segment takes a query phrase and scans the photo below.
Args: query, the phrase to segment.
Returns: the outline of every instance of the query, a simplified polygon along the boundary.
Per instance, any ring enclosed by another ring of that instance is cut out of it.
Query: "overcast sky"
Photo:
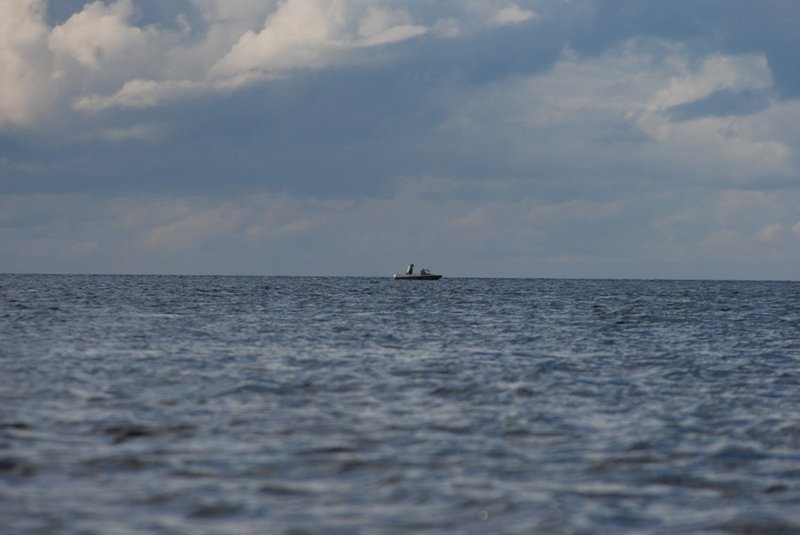
[[[451,276],[766,279],[800,280],[800,3],[795,0],[334,0],[0,0],[0,271],[47,273],[155,273],[301,275],[390,275],[411,262]]]

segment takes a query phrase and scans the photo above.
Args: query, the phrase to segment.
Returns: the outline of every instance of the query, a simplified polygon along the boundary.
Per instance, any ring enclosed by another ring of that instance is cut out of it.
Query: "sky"
[[[412,263],[452,277],[534,277],[800,280],[800,2],[793,0],[407,0],[400,2],[371,0],[0,0],[0,273],[118,273],[388,276]]]

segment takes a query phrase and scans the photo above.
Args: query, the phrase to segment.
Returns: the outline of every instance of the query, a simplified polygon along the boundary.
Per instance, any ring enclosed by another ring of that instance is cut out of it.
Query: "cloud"
[[[85,270],[100,265],[104,271],[319,273],[381,274],[417,258],[450,275],[469,268],[471,274],[585,276],[788,276],[797,264],[800,157],[800,77],[796,68],[800,42],[789,21],[798,11],[791,2],[764,8],[750,2],[727,0],[724,18],[717,0],[689,4],[544,0],[501,3],[484,0],[420,0],[399,4],[383,0],[216,0],[51,2],[0,0],[0,180],[4,196],[0,230],[3,270]]]
[[[258,32],[249,31],[242,36],[229,53],[212,68],[212,72],[222,75],[229,75],[251,70],[280,71],[289,68],[320,66],[335,44],[334,36],[338,26],[342,24],[344,15],[338,3],[309,0],[289,0],[279,6],[276,12],[268,17],[263,29]]]
[[[43,0],[0,0],[0,81],[5,89],[0,96],[0,123],[30,125],[46,114],[58,95],[72,99],[73,110],[94,112],[118,108],[147,108],[193,95],[229,91],[266,79],[277,78],[295,69],[317,69],[337,65],[358,54],[358,50],[400,43],[428,33],[429,28],[415,23],[406,11],[357,0],[290,0],[283,2],[222,2],[214,0],[196,0],[193,5],[200,19],[180,11],[170,25],[135,25],[140,13],[134,0],[91,1],[52,28],[44,22],[48,4]],[[264,21],[259,29],[253,22]]]
[[[783,229],[782,225],[778,223],[772,223],[762,228],[758,233],[760,238],[765,241],[773,241]]]
[[[766,109],[770,104],[770,93],[766,91],[740,90],[719,90],[705,97],[683,104],[669,108],[668,112],[673,119],[677,121],[697,119],[708,116],[718,116],[749,115]]]
[[[115,93],[107,96],[94,94],[78,98],[73,104],[74,110],[94,112],[101,111],[111,108],[141,108],[154,107],[162,103],[189,95],[193,93],[199,93],[210,89],[210,84],[185,80],[156,81],[135,79],[125,83],[122,88]]]
[[[396,43],[417,37],[426,33],[430,30],[424,26],[409,24],[399,24],[392,26],[383,28],[378,31],[372,32],[362,35],[362,39],[355,42],[353,46],[358,47],[369,47],[385,45]]]
[[[151,40],[156,38],[157,31],[153,27],[141,28],[128,24],[135,12],[132,0],[119,0],[108,5],[99,0],[84,6],[83,10],[70,17],[65,23],[55,27],[49,36],[49,47],[56,57],[64,56],[76,61],[85,68],[97,70],[104,64],[124,61],[137,54],[141,54]]]
[[[107,128],[99,131],[97,137],[99,139],[119,143],[131,141],[139,141],[156,142],[163,138],[162,130],[158,125],[150,124],[138,124],[122,128]]]
[[[732,190],[721,194],[633,193],[607,201],[583,200],[549,201],[528,194],[506,199],[464,198],[452,200],[460,185],[449,179],[402,180],[393,195],[359,200],[338,199],[320,200],[297,195],[266,193],[218,200],[188,195],[135,195],[99,199],[92,195],[57,194],[0,198],[4,208],[0,236],[4,246],[3,271],[150,272],[182,273],[387,275],[414,258],[451,276],[490,274],[513,276],[624,276],[634,265],[639,276],[713,276],[733,279],[757,273],[788,279],[800,258],[797,234],[782,232],[786,225],[774,222],[776,217],[793,216],[791,205],[800,200],[798,193],[757,194]],[[433,193],[446,194],[450,202],[443,203]],[[708,270],[700,270],[696,259],[703,258]],[[762,263],[769,257],[768,270]]]
[[[502,8],[495,13],[492,19],[492,24],[498,26],[502,26],[520,23],[536,19],[537,17],[533,11],[520,8],[520,7],[515,4],[508,5],[510,6]]]
[[[432,31],[437,35],[447,38],[456,38],[462,34],[461,24],[458,19],[451,17],[448,18],[440,19],[433,25]]]
[[[0,0],[0,89],[0,129],[4,125],[29,125],[48,110],[54,97],[49,78],[50,68],[47,47],[48,30],[44,18],[46,3],[42,0]]]
[[[177,30],[158,29],[154,26],[138,27],[130,24],[136,12],[132,0],[119,0],[107,6],[98,1],[86,6],[52,31],[48,42],[59,67],[54,76],[70,78],[72,61],[89,70],[102,71],[105,81],[102,86],[120,85],[114,92],[89,92],[75,98],[72,107],[77,111],[101,111],[116,108],[139,108],[152,107],[193,95],[234,90],[262,80],[279,78],[296,69],[319,69],[340,64],[359,50],[402,42],[427,33],[428,27],[414,24],[407,12],[399,9],[388,9],[353,0],[290,0],[279,3],[270,12],[266,3],[246,3],[196,2],[208,28],[199,40],[186,15],[181,12],[176,18]],[[145,58],[163,56],[165,61],[160,67]],[[260,29],[252,29],[253,20],[266,20]]]
[[[320,68],[335,61],[345,52],[354,48],[376,46],[399,42],[416,37],[428,31],[425,27],[412,24],[408,15],[403,11],[372,7],[361,13],[355,6],[340,0],[289,0],[280,5],[276,11],[268,17],[263,28],[258,32],[249,31],[242,36],[229,53],[212,67],[210,72],[217,76],[229,76],[249,71],[276,72],[300,68]],[[348,30],[352,25],[352,18],[357,20],[357,31]]]
[[[151,228],[140,238],[142,244],[147,249],[178,251],[192,249],[210,240],[216,241],[231,235],[241,224],[242,210],[234,203],[221,203],[213,207],[202,209],[193,208],[191,212],[186,214],[174,221]],[[179,200],[178,204],[185,204]]]
[[[766,56],[753,54],[737,56],[729,56],[716,54],[704,59],[698,69],[693,69],[686,60],[678,62],[675,67],[678,72],[671,79],[667,87],[657,92],[653,97],[651,105],[660,109],[672,107],[695,101],[722,90],[738,91],[751,90],[762,90],[772,86],[772,78]]]
[[[767,101],[764,106],[744,116],[737,113],[700,113],[695,117],[674,118],[672,103],[698,98],[721,87],[769,89],[772,78],[761,57],[712,56],[694,61],[699,67],[692,70],[689,51],[665,42],[634,39],[597,57],[582,57],[568,50],[548,72],[513,77],[465,91],[452,98],[442,129],[455,147],[467,149],[458,156],[476,168],[475,158],[498,174],[518,177],[533,176],[549,194],[602,195],[603,188],[594,189],[599,180],[612,181],[617,189],[676,187],[701,182],[710,187],[751,184],[776,177],[787,179],[798,175],[797,151],[791,145],[792,136],[776,117],[800,117],[797,101]],[[492,149],[477,154],[474,148],[483,146]]]

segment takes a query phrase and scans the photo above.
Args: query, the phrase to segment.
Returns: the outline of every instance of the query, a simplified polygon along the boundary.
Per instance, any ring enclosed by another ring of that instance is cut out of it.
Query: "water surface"
[[[164,534],[229,533],[339,534],[364,533],[800,533],[800,283],[760,282],[455,279],[413,282],[374,278],[0,275],[0,533]]]

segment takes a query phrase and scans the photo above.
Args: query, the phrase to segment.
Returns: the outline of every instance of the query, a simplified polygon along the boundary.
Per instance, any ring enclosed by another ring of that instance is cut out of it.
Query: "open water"
[[[800,282],[770,282],[450,279],[416,282],[376,278],[0,275],[0,534],[383,534],[800,533]]]

